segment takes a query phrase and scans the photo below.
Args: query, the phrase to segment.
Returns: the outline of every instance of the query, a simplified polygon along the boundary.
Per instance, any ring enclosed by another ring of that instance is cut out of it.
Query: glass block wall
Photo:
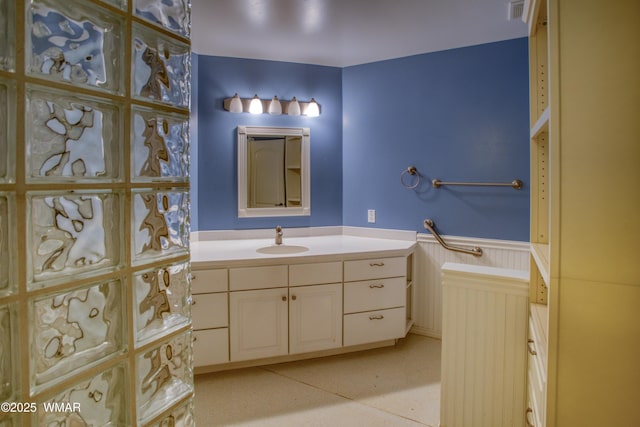
[[[189,210],[190,5],[188,0],[0,0],[0,383],[0,426],[194,426],[190,295]]]

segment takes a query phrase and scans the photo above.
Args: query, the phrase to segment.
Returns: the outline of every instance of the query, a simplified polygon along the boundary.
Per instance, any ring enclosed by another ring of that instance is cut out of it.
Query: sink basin
[[[256,250],[258,253],[271,254],[288,254],[299,253],[304,252],[310,249],[304,246],[290,245],[286,245],[276,245],[263,247]]]

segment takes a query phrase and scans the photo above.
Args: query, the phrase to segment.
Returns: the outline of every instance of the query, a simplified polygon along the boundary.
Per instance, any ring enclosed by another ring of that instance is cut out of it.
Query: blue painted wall
[[[421,221],[431,217],[442,234],[529,241],[528,47],[526,38],[518,39],[355,66],[342,69],[290,63],[204,56],[198,56],[198,113],[196,220],[194,230],[266,228],[280,224],[286,227],[341,225],[402,229],[425,232]],[[311,184],[312,188],[311,217],[237,219],[237,160],[236,129],[237,125],[284,126],[307,126],[311,128]],[[309,99],[314,96],[323,106],[320,118],[238,114],[223,111],[223,100],[236,92],[242,97],[252,96]],[[453,187],[431,188],[430,181],[435,178],[447,181],[510,181],[517,177],[526,183],[524,189]],[[410,165],[415,165],[422,174],[422,183],[416,190],[407,190],[400,185],[399,175]],[[376,209],[376,224],[367,223],[367,209]]]
[[[267,228],[274,227],[279,224],[285,227],[342,225],[342,68],[257,60],[205,56],[201,54],[198,58],[198,153],[197,226],[192,230],[205,230]],[[311,134],[311,216],[301,217],[249,218],[237,218],[237,129],[238,125],[267,126],[309,127]],[[234,114],[223,110],[223,100],[237,93],[244,98],[250,98],[257,94],[264,99],[277,95],[281,99],[288,100],[295,96],[303,102],[314,97],[321,106],[322,115],[317,118],[261,115],[257,116],[246,113]]]
[[[518,39],[349,67],[343,70],[343,198],[343,225],[403,229],[427,232],[422,225],[424,218],[432,218],[441,234],[525,241],[529,240],[529,158],[528,67],[527,38]],[[461,187],[432,188],[430,183],[435,177],[443,181],[511,181],[517,177],[525,183],[525,189]],[[414,165],[422,175],[422,182],[414,191],[402,187],[399,176],[410,165]],[[376,209],[376,224],[367,224],[367,209]]]

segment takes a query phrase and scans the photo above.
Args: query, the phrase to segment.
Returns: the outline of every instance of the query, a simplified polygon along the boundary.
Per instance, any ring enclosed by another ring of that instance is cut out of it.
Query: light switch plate
[[[376,221],[376,211],[373,209],[369,209],[368,212],[368,223],[375,223]]]

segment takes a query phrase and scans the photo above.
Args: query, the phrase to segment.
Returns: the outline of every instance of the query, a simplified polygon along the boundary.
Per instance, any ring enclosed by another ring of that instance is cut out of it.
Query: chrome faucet
[[[276,228],[275,244],[277,245],[281,245],[282,244],[282,240],[283,234],[282,228],[279,224]]]

